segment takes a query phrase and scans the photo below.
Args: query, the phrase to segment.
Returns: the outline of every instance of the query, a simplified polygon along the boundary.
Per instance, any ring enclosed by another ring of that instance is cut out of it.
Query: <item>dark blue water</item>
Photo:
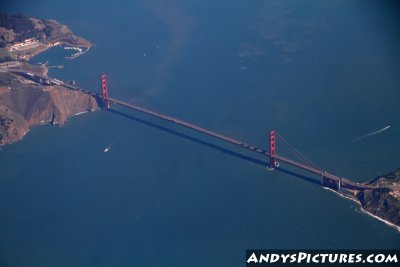
[[[66,24],[76,33],[96,44],[89,52],[74,60],[64,60],[65,52],[57,48],[38,56],[33,62],[50,60],[50,65],[64,64],[63,70],[51,69],[50,74],[63,80],[74,79],[83,87],[99,91],[99,75],[104,72],[159,110],[265,148],[269,129],[275,129],[317,164],[336,174],[363,181],[399,168],[399,74],[400,59],[396,16],[391,6],[365,1],[322,3],[311,1],[231,1],[228,6],[227,1],[92,1],[72,1],[58,2],[41,0],[30,3],[4,3],[1,9],[11,13],[22,12],[32,16],[55,19]],[[400,235],[392,228],[360,212],[357,205],[321,188],[317,178],[285,166],[286,171],[267,172],[262,162],[267,160],[211,138],[116,106],[116,112],[100,111],[71,118],[64,127],[46,126],[34,128],[24,140],[0,150],[0,266],[243,266],[245,248],[400,248]],[[387,126],[393,126],[387,131],[351,145],[352,139]],[[113,146],[107,154],[102,152],[107,145]],[[288,156],[281,145],[278,152]]]

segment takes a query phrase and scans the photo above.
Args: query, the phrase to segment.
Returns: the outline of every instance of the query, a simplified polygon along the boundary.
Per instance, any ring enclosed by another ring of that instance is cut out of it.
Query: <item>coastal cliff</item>
[[[343,183],[338,187],[337,183],[328,183],[324,184],[325,187],[330,189],[345,197],[357,202],[361,207],[363,211],[371,215],[376,218],[381,220],[394,227],[400,231],[400,169],[382,176],[380,176],[368,182],[360,183],[360,187],[355,187],[349,184]]]
[[[364,210],[382,219],[395,225],[400,227],[400,191],[395,190],[384,192],[375,191],[371,190],[365,190],[357,192],[356,197],[359,202]],[[375,179],[368,184],[374,185],[384,185],[396,187],[400,186],[400,169],[399,169],[391,173]]]
[[[22,14],[10,15],[0,13],[0,146],[15,142],[23,138],[33,126],[49,123],[63,125],[69,117],[84,112],[97,110],[98,106],[97,100],[92,96],[76,90],[71,90],[55,84],[50,85],[33,79],[29,79],[30,75],[40,75],[47,78],[48,69],[44,65],[39,66],[26,63],[34,56],[55,46],[66,46],[78,52],[68,58],[72,59],[84,53],[91,47],[91,43],[85,39],[76,35],[66,26],[54,20],[48,20],[26,16]],[[22,76],[17,73],[30,74]]]
[[[23,138],[33,126],[47,123],[63,125],[70,116],[84,112],[93,111],[98,108],[97,100],[92,96],[83,93],[79,91],[70,90],[59,86],[46,86],[40,85],[11,73],[0,73],[0,146],[15,142]]]

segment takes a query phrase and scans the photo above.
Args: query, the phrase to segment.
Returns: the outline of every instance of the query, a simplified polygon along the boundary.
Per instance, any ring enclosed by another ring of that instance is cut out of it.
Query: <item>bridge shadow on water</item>
[[[237,158],[259,165],[265,167],[267,170],[268,163],[264,161],[245,155],[241,153],[237,152],[231,150],[196,138],[164,127],[154,123],[138,118],[120,111],[112,109],[108,109],[107,111],[131,120],[171,134],[202,145],[207,147]],[[307,182],[314,184],[321,185],[320,181],[312,178],[289,170],[281,167],[280,167],[275,170],[293,177],[295,177]]]

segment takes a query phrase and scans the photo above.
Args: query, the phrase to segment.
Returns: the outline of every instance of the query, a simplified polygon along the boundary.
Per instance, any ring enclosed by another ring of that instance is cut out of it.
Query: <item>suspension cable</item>
[[[160,111],[156,108],[145,102],[130,91],[113,79],[108,76],[108,80],[111,84],[113,88],[118,89],[118,93],[119,92],[123,94],[129,98],[131,102],[135,103],[140,105],[154,110],[158,112],[159,113],[164,114],[166,114]]]
[[[140,98],[138,97],[119,83],[113,79],[108,76],[108,80],[110,84],[111,84],[113,89],[117,89],[117,92],[122,93],[125,97],[129,98],[131,102],[135,103],[153,110],[161,114],[165,114],[152,106],[146,103]],[[276,135],[293,154],[299,158],[304,162],[318,169],[320,169],[318,166],[306,157],[281,136],[277,133],[276,134]]]
[[[318,169],[322,169],[321,168],[306,157],[301,153],[287,141],[281,136],[277,133],[276,134],[276,135],[287,147],[292,153],[301,159],[308,164]]]

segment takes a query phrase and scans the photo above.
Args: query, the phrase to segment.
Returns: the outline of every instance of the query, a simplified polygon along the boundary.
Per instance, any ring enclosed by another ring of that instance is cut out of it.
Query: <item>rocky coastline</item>
[[[98,109],[99,105],[96,98],[80,91],[68,89],[58,85],[43,84],[16,73],[21,72],[41,75],[47,77],[48,70],[45,65],[40,66],[29,64],[28,61],[40,53],[55,46],[67,46],[81,51],[86,51],[91,47],[91,43],[87,40],[74,34],[68,27],[54,20],[47,20],[25,16],[21,14],[13,15],[0,14],[0,46],[3,51],[0,66],[0,147],[21,140],[34,126],[44,124],[54,124],[63,125],[71,116]]]
[[[88,51],[92,44],[87,40],[74,34],[67,26],[60,23],[55,20],[48,20],[32,17],[28,17],[22,14],[14,15],[9,15],[0,13],[0,48],[4,50],[3,58],[0,57],[1,62],[14,59],[19,60],[28,61],[37,55],[55,46],[61,46],[79,49],[82,51]]]
[[[356,196],[357,200],[359,201],[361,206],[365,211],[382,219],[383,220],[395,225],[400,228],[400,190],[384,191],[363,190],[357,193]],[[400,184],[400,169],[382,176],[376,178],[368,184],[390,185],[395,188],[399,188]]]
[[[63,125],[71,116],[85,112],[95,111],[98,107],[97,99],[92,96],[83,93],[79,91],[70,90],[58,85],[45,86],[32,82],[12,73],[0,73],[1,86],[0,87],[0,147],[21,140],[34,126],[42,124],[56,124]],[[12,84],[6,82],[13,81]]]
[[[326,189],[333,191],[343,197],[351,200],[359,204],[362,211],[367,214],[383,222],[400,231],[400,169],[387,174],[375,178],[369,182],[364,184],[391,188],[391,190],[370,190],[366,189],[362,190],[354,190],[343,188],[338,189],[326,187]]]

